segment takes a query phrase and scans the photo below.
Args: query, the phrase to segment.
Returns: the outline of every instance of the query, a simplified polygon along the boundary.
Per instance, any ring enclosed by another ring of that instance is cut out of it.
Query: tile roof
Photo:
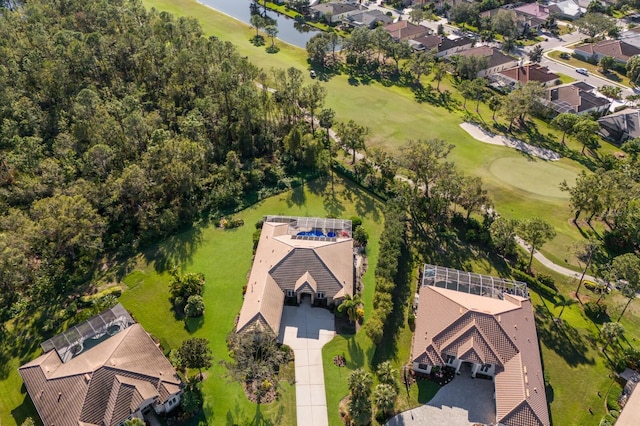
[[[506,426],[522,426],[537,425],[546,426],[550,424],[541,362],[533,312],[531,301],[527,298],[505,293],[502,300],[428,285],[420,288],[416,327],[411,355],[413,361],[435,365],[444,365],[444,355],[451,354],[462,360],[478,363],[489,363],[496,366],[495,382],[497,422]]]
[[[607,130],[615,140],[625,136],[632,138],[640,137],[640,110],[629,108],[625,109],[598,119],[598,122],[602,128]]]
[[[387,15],[378,9],[372,10],[358,10],[347,13],[343,15],[343,19],[344,19],[355,25],[371,27],[374,23],[381,22],[384,24],[388,24],[393,22],[393,18]]]
[[[599,109],[611,104],[608,99],[599,97],[591,93],[576,85],[565,85],[547,89],[547,104],[553,109],[558,112],[570,112],[579,113],[588,111],[594,109]]]
[[[456,54],[466,56],[478,56],[487,57],[489,62],[487,68],[491,68],[507,63],[516,61],[515,59],[502,53],[497,49],[492,47],[486,46],[479,46],[470,49],[464,50]]]
[[[517,66],[500,72],[498,73],[511,79],[524,84],[531,81],[545,83],[557,80],[559,76],[551,71],[547,68],[534,63]]]
[[[297,230],[290,230],[291,222],[278,222],[276,217],[264,222],[249,278],[244,300],[236,327],[239,332],[257,323],[267,326],[275,333],[279,332],[282,309],[284,305],[284,293],[288,290],[296,291],[306,287],[311,291],[324,292],[329,300],[342,298],[347,294],[351,295],[353,291],[353,241],[350,235],[338,235],[334,238],[308,239],[295,238]],[[298,223],[311,226],[316,221],[302,218]],[[325,226],[338,226],[327,221]],[[323,220],[319,219],[317,223],[322,224]]]
[[[182,384],[174,369],[150,337],[139,324],[134,324],[63,364],[56,351],[51,350],[19,368],[19,372],[44,425],[67,426],[76,426],[80,422],[93,425],[115,425],[128,417],[143,400],[154,398],[160,403],[164,403],[169,395],[180,391]],[[168,393],[168,388],[174,392]]]
[[[640,54],[640,48],[639,48],[620,40],[604,40],[594,44],[585,44],[581,46],[575,47],[575,51],[587,53],[590,56],[596,54],[603,56],[609,56],[626,63],[632,56]]]
[[[530,3],[514,8],[513,10],[529,15],[544,21],[548,18],[550,14],[548,6],[541,5],[537,3]]]
[[[425,26],[414,24],[408,21],[401,20],[397,22],[386,25],[384,28],[386,30],[392,35],[392,37],[398,40],[413,39],[426,35],[431,31]]]
[[[331,15],[331,16],[358,10],[358,7],[352,4],[345,3],[341,2],[331,2],[329,3],[323,3],[315,5],[310,7],[310,9],[318,13]]]

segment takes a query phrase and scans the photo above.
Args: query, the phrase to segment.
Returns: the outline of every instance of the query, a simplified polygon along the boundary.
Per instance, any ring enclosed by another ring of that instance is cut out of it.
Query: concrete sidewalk
[[[284,306],[279,337],[279,341],[291,347],[294,351],[295,357],[296,401],[297,425],[320,426],[328,426],[328,417],[322,359],[322,347],[335,337],[334,317],[328,310],[321,308],[312,308],[308,300],[304,299],[300,306]]]

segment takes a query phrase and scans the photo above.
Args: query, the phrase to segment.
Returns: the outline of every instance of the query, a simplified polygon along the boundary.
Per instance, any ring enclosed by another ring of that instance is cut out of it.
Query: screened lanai
[[[526,283],[508,279],[458,270],[440,266],[425,264],[423,271],[421,286],[433,286],[478,295],[495,298],[502,299],[504,293],[516,295],[529,298]]]

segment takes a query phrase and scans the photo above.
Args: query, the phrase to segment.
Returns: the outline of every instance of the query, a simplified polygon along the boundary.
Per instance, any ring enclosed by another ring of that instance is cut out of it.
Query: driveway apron
[[[322,359],[322,347],[335,336],[334,316],[327,310],[322,308],[312,308],[306,299],[298,306],[284,306],[279,337],[279,341],[291,347],[295,355],[295,376],[297,424],[307,426],[328,426],[328,419]]]

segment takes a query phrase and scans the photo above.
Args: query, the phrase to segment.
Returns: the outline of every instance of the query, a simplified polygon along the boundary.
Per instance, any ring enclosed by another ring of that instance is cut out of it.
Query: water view
[[[298,23],[292,19],[274,12],[268,9],[267,16],[277,21],[278,32],[277,39],[299,47],[305,48],[307,41],[313,37],[318,31],[306,25]],[[197,0],[201,3],[250,25],[250,21],[251,11],[250,7],[253,2],[250,0]]]

